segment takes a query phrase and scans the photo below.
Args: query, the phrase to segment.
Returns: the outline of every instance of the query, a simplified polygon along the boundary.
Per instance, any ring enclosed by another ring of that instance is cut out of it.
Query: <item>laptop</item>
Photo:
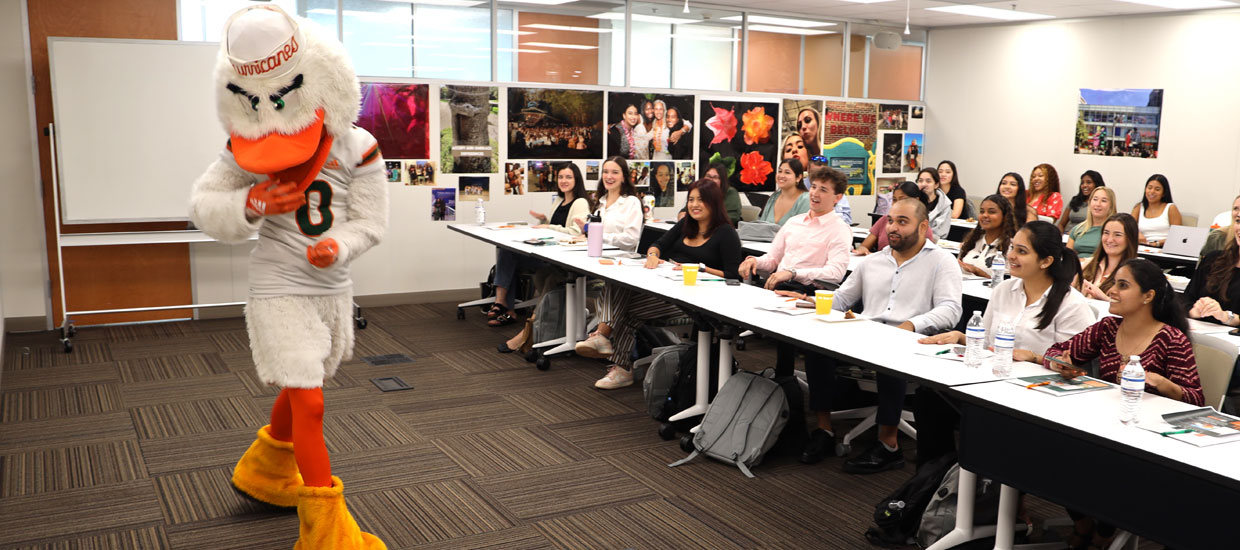
[[[1193,257],[1198,257],[1210,231],[1208,228],[1202,228],[1176,225],[1170,227],[1167,238],[1161,250],[1165,253]]]

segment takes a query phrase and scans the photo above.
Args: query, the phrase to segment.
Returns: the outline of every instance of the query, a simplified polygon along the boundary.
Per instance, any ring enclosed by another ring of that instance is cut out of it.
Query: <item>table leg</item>
[[[720,349],[720,356],[718,366],[718,376],[717,391],[720,391],[730,378],[731,374],[733,358],[733,340],[728,337],[726,331],[721,335],[719,343]]]
[[[1019,498],[1019,492],[1015,489],[1006,485],[1001,485],[1000,498],[996,529],[994,550],[1012,550],[1014,542],[1014,528]]]
[[[709,372],[711,367],[709,354],[710,350],[711,330],[698,330],[697,362],[697,374],[695,400],[694,405],[670,417],[669,421],[676,421],[697,416],[704,415],[709,402],[708,394]]]
[[[960,468],[958,478],[957,507],[955,528],[933,544],[926,550],[945,550],[980,537],[974,534],[974,510],[976,487],[976,475],[962,468]]]
[[[584,277],[579,277],[573,281],[566,283],[565,296],[565,337],[553,348],[543,352],[544,356],[567,352],[575,350],[575,345],[579,340],[584,324],[581,313],[584,303],[578,289],[584,290]],[[551,344],[548,342],[540,344]]]

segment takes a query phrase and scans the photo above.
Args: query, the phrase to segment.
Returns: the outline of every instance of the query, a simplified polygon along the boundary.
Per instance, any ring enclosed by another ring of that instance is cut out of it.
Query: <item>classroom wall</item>
[[[38,185],[34,170],[29,105],[30,78],[25,59],[25,42],[21,0],[0,0],[0,175],[0,235],[0,300],[5,305],[3,315],[10,317],[42,317],[46,315],[45,277],[46,269],[43,263],[42,204],[38,194]]]
[[[1240,74],[1234,54],[1234,31],[1240,27],[1240,12],[1231,10],[1194,14],[1114,18],[931,30],[926,81],[926,131],[925,158],[928,164],[947,158],[957,162],[965,190],[976,195],[992,193],[1003,172],[1017,171],[1027,178],[1034,165],[1047,161],[1058,169],[1066,196],[1076,193],[1080,174],[1088,169],[1098,170],[1117,194],[1120,208],[1128,212],[1139,199],[1148,176],[1160,172],[1169,178],[1179,210],[1199,214],[1203,225],[1230,206],[1240,174],[1240,109],[1236,109],[1235,90],[1240,89]],[[1139,159],[1072,154],[1080,88],[1164,88],[1159,159]]]

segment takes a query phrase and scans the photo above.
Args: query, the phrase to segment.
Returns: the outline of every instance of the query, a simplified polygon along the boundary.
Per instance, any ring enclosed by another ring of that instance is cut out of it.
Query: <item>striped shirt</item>
[[[1183,388],[1183,402],[1200,406],[1205,402],[1190,340],[1182,331],[1169,325],[1164,326],[1140,355],[1141,364],[1145,371],[1158,374]],[[1069,351],[1074,363],[1081,364],[1097,358],[1100,364],[1100,378],[1109,382],[1118,383],[1122,370],[1127,363],[1128,357],[1120,354],[1116,348],[1115,341],[1121,321],[1121,317],[1105,317],[1070,339],[1051,346],[1044,355],[1058,357]],[[1146,392],[1162,395],[1147,383]]]

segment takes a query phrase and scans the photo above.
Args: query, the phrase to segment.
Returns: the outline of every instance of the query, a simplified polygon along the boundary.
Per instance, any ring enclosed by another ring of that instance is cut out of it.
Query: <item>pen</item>
[[[945,349],[936,353],[935,356],[946,354],[951,352],[952,351],[949,347],[949,349]]]
[[[1180,434],[1192,433],[1195,431],[1191,429],[1180,429],[1182,430],[1177,430],[1162,432],[1160,432],[1160,435],[1165,436]]]
[[[1028,389],[1032,389],[1041,386],[1043,386],[1051,384],[1051,381],[1047,380],[1049,381],[1045,381],[1028,385],[1025,387]]]

